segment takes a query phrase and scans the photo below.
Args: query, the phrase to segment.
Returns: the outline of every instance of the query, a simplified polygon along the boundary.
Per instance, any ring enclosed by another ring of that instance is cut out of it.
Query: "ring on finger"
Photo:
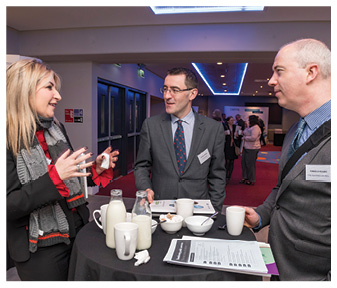
[[[76,165],[77,169],[77,172],[81,172],[81,169],[79,164]]]

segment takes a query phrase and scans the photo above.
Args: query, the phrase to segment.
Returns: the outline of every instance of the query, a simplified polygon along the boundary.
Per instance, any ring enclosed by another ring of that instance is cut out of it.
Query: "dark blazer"
[[[277,185],[272,191],[264,203],[255,210],[261,215],[262,227],[270,224],[269,239],[279,272],[281,280],[330,280],[331,272],[331,183],[308,181],[306,180],[306,165],[331,165],[331,136],[301,158],[280,184],[280,178],[284,167],[286,163],[287,152],[296,130],[297,124],[295,124],[286,135],[283,146],[279,166],[279,180]]]
[[[18,177],[16,166],[16,160],[13,154],[10,150],[7,150],[7,238],[9,253],[12,259],[17,262],[27,261],[30,257],[28,229],[30,213],[36,209],[48,203],[52,203],[58,201],[66,216],[69,224],[70,233],[70,238],[74,238],[76,234],[75,227],[75,220],[72,213],[73,213],[68,207],[64,198],[59,193],[51,179],[47,173],[34,181],[23,186],[22,186]],[[76,209],[84,224],[88,223],[89,215],[89,211],[85,204],[84,204],[76,208]],[[88,183],[93,184],[90,180]]]
[[[155,199],[170,199],[181,198],[204,199],[210,199],[214,207],[217,211],[221,211],[225,196],[225,180],[226,176],[224,164],[224,142],[225,144],[224,130],[222,124],[210,118],[194,113],[195,117],[195,121],[191,146],[184,172],[182,176],[179,175],[173,144],[173,140],[171,124],[171,116],[165,113],[146,119],[143,124],[140,137],[140,143],[134,172],[136,184],[138,190],[144,190],[151,187],[155,194]],[[204,163],[200,163],[198,156],[208,149],[210,156]]]

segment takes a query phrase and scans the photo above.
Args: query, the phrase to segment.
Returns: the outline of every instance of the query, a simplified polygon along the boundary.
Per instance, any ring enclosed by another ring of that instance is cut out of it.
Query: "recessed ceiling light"
[[[222,65],[224,63],[220,62],[217,62],[217,65]]]
[[[172,14],[195,13],[200,13],[221,12],[241,12],[258,11],[262,11],[264,10],[264,6],[150,6],[150,7],[155,14]]]
[[[222,78],[223,78],[226,76],[224,75],[219,76]]]

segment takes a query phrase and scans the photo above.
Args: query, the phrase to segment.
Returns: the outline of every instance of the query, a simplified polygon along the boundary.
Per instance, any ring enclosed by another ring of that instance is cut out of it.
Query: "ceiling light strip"
[[[200,71],[198,67],[195,63],[191,63],[200,76],[211,91],[214,96],[215,94],[215,93],[212,88],[208,82],[205,78],[204,76]]]
[[[196,13],[201,13],[222,12],[235,12],[262,11],[264,10],[264,6],[149,6],[156,15],[161,14],[173,14]]]
[[[200,70],[197,65],[199,63],[191,63],[192,65],[198,73],[205,83],[212,93],[214,95],[234,95],[236,96],[240,94],[243,83],[243,81],[245,77],[248,65],[248,63],[240,63],[238,64],[243,64],[243,68],[241,76],[240,83],[236,92],[214,92],[214,90],[211,85],[203,74]]]

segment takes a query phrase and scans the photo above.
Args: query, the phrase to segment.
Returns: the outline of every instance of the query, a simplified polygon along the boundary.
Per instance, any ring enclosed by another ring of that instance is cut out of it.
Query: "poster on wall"
[[[65,109],[65,122],[68,123],[83,123],[83,109]]]
[[[231,116],[235,118],[236,114],[240,114],[242,119],[246,122],[248,123],[248,118],[250,115],[254,115],[258,116],[264,121],[265,127],[265,133],[267,133],[268,129],[269,109],[268,107],[256,107],[236,106],[224,106],[224,112],[226,115],[226,117]]]
[[[74,116],[73,109],[65,109],[65,122],[68,123],[73,123],[74,121]]]
[[[77,123],[83,123],[83,109],[74,109],[74,122]]]

